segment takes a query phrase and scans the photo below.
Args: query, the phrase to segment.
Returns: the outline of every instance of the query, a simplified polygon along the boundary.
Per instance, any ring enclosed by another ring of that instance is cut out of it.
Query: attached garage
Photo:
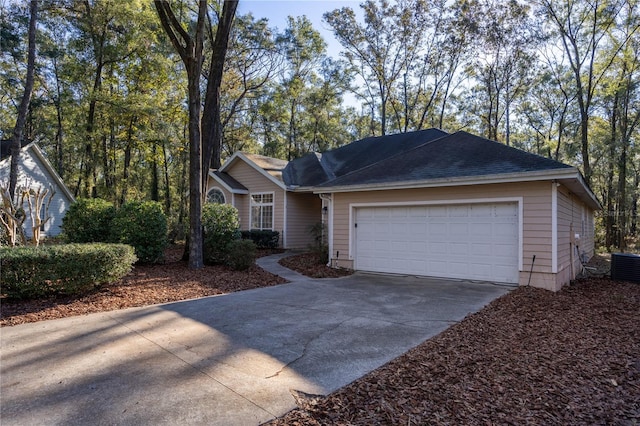
[[[520,246],[520,233],[519,206],[517,202],[455,203],[447,204],[354,206],[353,221],[354,269],[364,271],[406,274],[510,283],[517,284],[519,280]]]

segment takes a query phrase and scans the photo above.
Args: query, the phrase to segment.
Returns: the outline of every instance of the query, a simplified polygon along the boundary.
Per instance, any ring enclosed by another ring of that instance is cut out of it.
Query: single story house
[[[282,247],[303,248],[311,242],[310,227],[321,221],[327,228],[330,266],[365,271],[530,285],[556,291],[581,272],[581,263],[594,255],[594,211],[600,209],[600,204],[578,170],[574,167],[461,131],[450,134],[434,129],[363,139],[323,153],[311,153],[290,162],[252,154],[236,153],[219,169],[209,173],[208,195],[210,200],[232,204],[239,209],[242,229],[271,229],[280,231]]]
[[[61,233],[62,220],[74,198],[72,194],[63,182],[61,178],[35,142],[30,142],[21,148],[18,166],[18,186],[28,186],[35,190],[39,188],[53,190],[55,193],[49,207],[50,220],[43,225],[42,236],[55,236]],[[10,140],[3,140],[0,146],[0,184],[8,186],[10,174]],[[28,238],[32,237],[31,221],[28,217],[24,223],[25,233]],[[29,214],[28,205],[25,200],[22,206],[27,214]]]

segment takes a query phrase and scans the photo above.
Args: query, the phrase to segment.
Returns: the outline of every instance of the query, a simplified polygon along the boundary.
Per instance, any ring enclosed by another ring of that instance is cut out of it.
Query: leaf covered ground
[[[120,281],[96,289],[88,294],[76,296],[60,296],[34,300],[2,300],[0,307],[0,325],[5,326],[105,311],[163,303],[221,294],[284,283],[286,280],[263,270],[255,265],[247,271],[236,271],[224,266],[206,266],[202,269],[194,271],[189,269],[186,262],[180,260],[184,250],[184,246],[173,246],[166,251],[164,263],[152,265],[136,265],[132,271]]]
[[[271,423],[277,425],[526,425],[554,424],[559,425],[640,425],[640,284],[614,282],[606,278],[588,278],[556,293],[534,288],[520,287],[440,334],[369,374],[328,396],[312,402]]]
[[[472,425],[543,424],[576,425],[593,424],[640,425],[640,284],[614,282],[606,278],[591,277],[555,293],[527,287],[520,287],[440,334],[358,380],[326,397],[314,398],[275,422],[271,425]],[[285,281],[255,266],[245,272],[210,266],[198,271],[190,271],[180,259],[182,247],[174,247],[168,251],[163,265],[139,265],[123,280],[83,296],[24,301],[2,300],[0,324],[4,326],[129,307],[168,302],[278,284]],[[291,257],[280,263],[309,275],[331,276],[333,271],[321,266],[310,253]]]
[[[279,264],[309,277],[316,278],[336,278],[353,274],[352,271],[345,269],[328,268],[325,263],[320,260],[318,254],[314,253],[304,253],[296,255],[290,256],[280,259]]]

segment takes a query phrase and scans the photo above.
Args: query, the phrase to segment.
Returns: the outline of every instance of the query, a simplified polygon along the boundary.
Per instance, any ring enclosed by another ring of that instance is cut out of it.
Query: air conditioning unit
[[[628,281],[638,283],[640,283],[640,255],[623,253],[613,253],[611,257],[611,277],[613,280]]]

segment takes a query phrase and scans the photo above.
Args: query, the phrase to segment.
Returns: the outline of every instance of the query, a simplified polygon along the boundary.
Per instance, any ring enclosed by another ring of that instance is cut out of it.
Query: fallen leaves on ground
[[[528,287],[520,287],[440,334],[358,380],[313,404],[305,410],[297,409],[272,422],[271,426],[288,425],[460,425],[552,424],[573,425],[598,424],[632,425],[640,423],[640,284],[614,282],[604,278],[589,278],[555,293]]]
[[[180,246],[174,246],[167,250],[164,264],[148,265],[136,265],[132,271],[120,281],[99,287],[89,294],[74,296],[60,296],[34,300],[3,300],[0,309],[0,325],[6,326],[98,312],[170,302],[221,294],[284,283],[285,279],[267,272],[255,265],[245,271],[236,271],[224,266],[207,266],[198,270],[190,270],[186,262],[180,260],[184,249]]]
[[[313,278],[336,278],[351,275],[352,271],[345,269],[330,268],[320,261],[320,259],[316,253],[304,253],[296,255],[290,256],[278,260],[281,265],[307,276]]]

